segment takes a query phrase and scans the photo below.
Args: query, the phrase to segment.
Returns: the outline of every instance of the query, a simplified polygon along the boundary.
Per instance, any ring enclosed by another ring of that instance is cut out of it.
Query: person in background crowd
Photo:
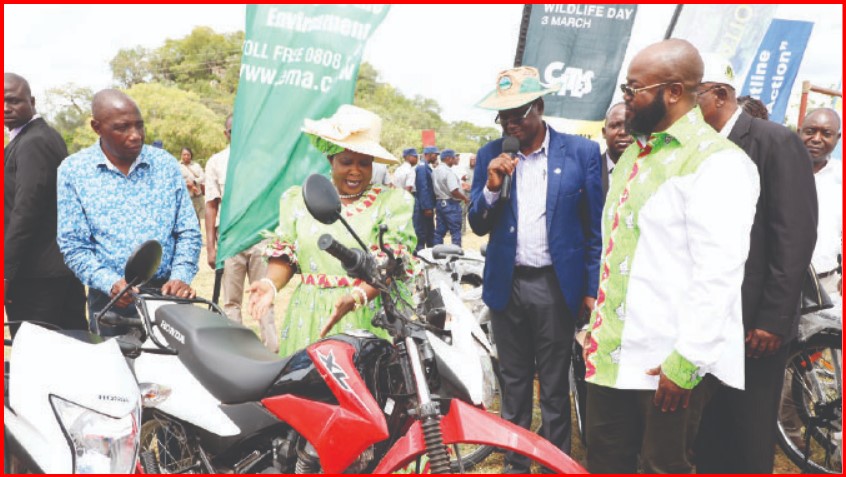
[[[611,175],[620,157],[627,147],[631,145],[633,141],[631,134],[626,130],[625,117],[625,103],[620,102],[611,106],[607,112],[604,125],[602,129],[602,134],[606,144],[606,148],[603,159],[602,166],[602,179],[603,191],[607,194],[609,187]]]
[[[490,235],[483,278],[483,299],[492,312],[491,322],[496,339],[503,390],[501,412],[503,418],[528,429],[532,419],[534,377],[536,370],[539,378],[542,436],[568,454],[571,447],[571,427],[568,372],[576,317],[593,307],[597,286],[601,245],[601,212],[604,200],[601,183],[600,151],[596,143],[580,137],[557,132],[543,121],[544,103],[542,96],[558,91],[560,84],[548,88],[541,85],[538,70],[529,66],[502,71],[497,78],[496,89],[479,103],[479,107],[498,111],[496,121],[507,135],[517,138],[520,148],[515,158],[503,151],[503,138],[492,141],[478,150],[468,217],[471,228],[478,236]],[[509,452],[505,458],[505,473],[527,473],[530,469],[526,457]],[[512,174],[511,195],[507,201],[502,196],[503,177]]]
[[[359,329],[369,330],[382,337],[388,336],[385,331],[372,325],[371,319],[380,308],[381,298],[378,291],[369,285],[349,277],[338,260],[318,248],[318,237],[329,232],[335,239],[349,247],[355,247],[353,238],[340,222],[330,225],[321,224],[307,212],[300,186],[293,186],[282,195],[280,202],[280,223],[274,232],[264,234],[271,238],[266,251],[269,261],[266,277],[252,284],[250,306],[252,315],[263,314],[273,301],[279,289],[283,288],[297,272],[301,275],[285,313],[280,350],[281,356],[288,356],[328,334]],[[372,162],[397,163],[397,159],[379,144],[382,121],[375,113],[350,105],[342,105],[332,117],[315,121],[307,119],[303,128],[314,147],[326,155],[330,164],[332,181],[339,194],[346,220],[368,246],[377,247],[380,224],[388,226],[383,242],[409,265],[416,240],[410,226],[414,198],[402,190],[371,186]],[[404,278],[409,281],[414,273],[412,267]],[[399,286],[407,292],[406,282],[402,281]],[[337,131],[352,131],[341,137]]]
[[[630,64],[622,89],[629,129],[636,140],[619,158],[603,214],[603,247],[597,306],[591,317],[585,352],[587,392],[587,428],[588,470],[593,473],[637,473],[640,466],[645,473],[689,473],[693,470],[692,451],[704,408],[721,382],[738,389],[744,388],[743,357],[744,351],[741,294],[744,267],[749,251],[749,238],[759,194],[759,179],[754,163],[737,147],[706,124],[695,102],[703,73],[703,62],[697,50],[688,41],[672,39],[653,44],[636,54]]]
[[[437,147],[425,147],[423,151],[424,161],[415,167],[415,206],[413,220],[415,230],[417,237],[417,243],[415,253],[421,249],[433,246],[434,242],[435,216],[434,218],[435,196],[433,184],[433,170],[436,166],[439,152]]]
[[[752,227],[749,255],[746,262],[742,288],[743,318],[746,348],[744,390],[721,385],[704,412],[696,447],[696,465],[698,473],[771,473],[773,468],[777,419],[788,351],[799,320],[800,293],[816,240],[817,201],[810,161],[801,140],[792,131],[776,123],[752,117],[741,109],[736,99],[734,71],[729,61],[715,54],[705,54],[704,58],[704,76],[697,92],[697,102],[707,123],[722,136],[739,146],[756,164],[760,180],[760,194]]]
[[[765,120],[769,120],[769,113],[763,102],[758,99],[748,96],[741,96],[737,97],[737,105],[742,108],[742,110],[752,117]]]
[[[263,255],[268,242],[264,240],[225,260],[222,281],[224,312],[232,321],[243,323],[242,306],[244,295],[244,282],[246,278],[251,284],[266,275],[267,263]],[[228,147],[214,155],[207,161],[205,182],[206,198],[206,242],[208,262],[211,269],[216,269],[217,245],[219,236],[220,210],[225,187],[227,170],[230,157],[230,147],[233,118],[231,114],[225,121],[224,133]],[[274,318],[274,309],[272,303],[262,315],[251,315],[259,320],[259,335],[266,348],[275,353],[280,349]]]
[[[821,283],[829,294],[842,294],[842,273],[840,264],[842,253],[842,220],[843,216],[842,203],[842,160],[831,160],[831,154],[841,137],[841,119],[835,110],[827,108],[812,111],[806,115],[799,130],[799,135],[810,155],[816,186],[819,208],[818,230],[816,247],[813,254],[812,261]]]
[[[418,154],[416,149],[412,148],[408,148],[403,151],[403,157],[404,161],[394,172],[392,180],[393,186],[398,189],[405,190],[413,194],[415,193],[415,169],[414,169],[418,162]]]
[[[388,173],[387,165],[377,163],[373,163],[373,174],[371,178],[371,183],[374,185],[391,185],[391,179]]]
[[[196,273],[202,239],[186,188],[175,158],[166,151],[144,145],[144,122],[137,104],[125,94],[115,89],[105,89],[93,96],[91,128],[100,136],[98,142],[68,157],[59,167],[57,183],[58,225],[57,240],[66,264],[89,289],[88,302],[91,330],[106,336],[123,334],[126,330],[96,323],[93,317],[128,284],[123,277],[125,262],[136,247],[148,240],[155,239],[163,246],[161,263],[149,285],[161,287],[162,294],[184,298],[194,298],[195,292],[189,285]],[[125,294],[117,303],[113,311],[124,316],[137,317],[131,294]]]
[[[4,76],[4,123],[10,133],[10,141],[4,150],[4,300],[7,317],[11,321],[37,321],[53,324],[63,329],[86,329],[84,287],[64,263],[56,241],[57,219],[56,189],[57,169],[67,155],[67,148],[60,134],[50,126],[36,113],[35,102],[27,80],[16,74],[6,72]],[[19,326],[10,326],[10,332],[14,335]]]
[[[449,230],[452,244],[461,246],[461,223],[462,217],[461,204],[469,202],[469,198],[461,190],[460,181],[457,174],[453,168],[457,163],[457,157],[452,149],[444,149],[440,156],[442,165],[433,171],[433,185],[435,193],[437,213],[436,226],[433,245],[443,244],[445,236]]]
[[[180,170],[190,195],[195,212],[199,222],[204,214],[205,206],[204,194],[205,180],[203,168],[197,163],[193,161],[193,151],[187,147],[183,147],[181,153]]]
[[[462,190],[468,198],[472,187],[473,175],[476,162],[476,154],[469,154],[468,167],[462,179],[461,184]],[[467,216],[469,209],[469,201],[462,204],[462,236],[466,235],[467,223]]]

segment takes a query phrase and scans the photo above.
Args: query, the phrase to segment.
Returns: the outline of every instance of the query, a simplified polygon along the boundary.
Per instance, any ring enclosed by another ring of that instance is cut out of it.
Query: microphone
[[[513,136],[505,136],[502,145],[502,152],[505,153],[510,154],[512,158],[515,158],[519,149],[519,140]],[[500,198],[505,201],[510,200],[512,176],[507,174],[502,178],[502,182]]]

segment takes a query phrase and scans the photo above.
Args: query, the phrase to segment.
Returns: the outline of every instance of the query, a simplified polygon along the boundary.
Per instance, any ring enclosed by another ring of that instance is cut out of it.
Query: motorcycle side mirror
[[[150,240],[145,242],[135,249],[127,261],[125,267],[124,277],[127,283],[132,286],[140,286],[147,283],[154,275],[158,269],[161,262],[162,254],[162,248],[159,242],[155,240]]]
[[[344,219],[341,214],[342,206],[340,198],[335,187],[329,179],[324,176],[317,174],[312,174],[306,180],[302,188],[302,195],[307,209],[311,216],[323,224],[330,225],[340,220],[347,229],[353,236],[363,250],[369,249]]]
[[[107,303],[94,318],[94,333],[100,336],[100,321],[114,305],[130,288],[144,285],[152,278],[159,267],[162,256],[162,248],[159,242],[155,240],[148,240],[136,248],[127,260],[124,272],[124,279],[128,284]]]
[[[330,225],[337,221],[340,217],[342,207],[339,195],[331,181],[324,176],[317,174],[312,174],[306,180],[302,188],[302,194],[307,209],[314,218],[323,224]]]

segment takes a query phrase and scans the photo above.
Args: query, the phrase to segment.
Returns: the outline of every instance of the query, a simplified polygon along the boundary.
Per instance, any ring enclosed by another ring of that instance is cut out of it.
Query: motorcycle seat
[[[176,304],[161,306],[156,312],[156,322],[169,345],[178,351],[178,358],[212,394],[224,404],[236,404],[260,400],[278,377],[287,363],[289,358],[281,358],[267,349],[252,330],[217,313],[189,304]]]

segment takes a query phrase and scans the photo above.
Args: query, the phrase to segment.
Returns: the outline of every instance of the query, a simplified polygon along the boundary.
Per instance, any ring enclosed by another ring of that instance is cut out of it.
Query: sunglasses
[[[620,89],[623,94],[633,97],[637,95],[640,92],[674,83],[675,82],[664,82],[639,88],[633,88],[626,84],[620,84]]]
[[[495,123],[499,125],[506,125],[510,123],[518,125],[522,123],[528,116],[530,112],[533,108],[534,104],[533,104],[521,115],[517,115],[514,117],[503,117],[498,113],[495,119]]]

